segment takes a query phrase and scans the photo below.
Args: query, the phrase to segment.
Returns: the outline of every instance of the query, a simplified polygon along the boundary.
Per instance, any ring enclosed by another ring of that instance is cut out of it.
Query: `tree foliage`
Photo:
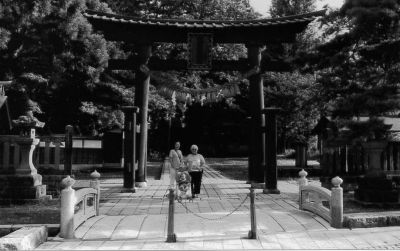
[[[319,115],[318,110],[318,106],[314,105],[315,90],[315,80],[313,75],[307,74],[303,74],[295,70],[294,72],[278,73],[269,72],[264,76],[265,92],[265,106],[276,106],[282,108],[282,112],[279,113],[278,121],[279,121],[278,131],[281,147],[283,148],[298,141],[306,141],[309,139],[311,130]],[[270,9],[271,16],[275,18],[284,16],[295,15],[310,12],[315,10],[315,0],[273,0]],[[293,44],[273,45],[275,46],[267,45],[266,53],[273,54],[280,54],[280,58],[293,58],[300,49],[308,48],[312,44],[316,42],[312,35],[317,31],[314,29],[307,29],[303,34],[299,34],[295,43]]]
[[[270,73],[265,80],[266,84],[265,93],[265,106],[275,106],[281,108],[278,119],[279,123],[278,127],[282,138],[287,144],[292,144],[298,141],[306,142],[310,136],[311,131],[315,125],[319,116],[319,112],[317,104],[314,99],[318,91],[315,87],[315,80],[313,74],[302,74],[296,71],[292,73]]]
[[[79,121],[81,103],[97,101],[93,94],[101,84],[101,75],[107,65],[110,49],[109,43],[100,35],[94,33],[90,24],[83,16],[83,11],[89,8],[105,12],[111,12],[106,4],[93,0],[67,0],[57,1],[43,0],[33,1],[21,0],[13,1],[3,0],[0,7],[0,17],[2,21],[0,25],[0,49],[1,66],[0,74],[3,79],[11,79],[15,80],[8,93],[13,116],[18,116],[26,110],[32,110],[37,113],[44,112],[40,115],[47,125],[47,129],[58,131],[62,130],[66,124],[70,124]],[[34,108],[29,103],[37,104]]]
[[[312,11],[315,9],[315,0],[272,0],[270,10],[270,14],[273,18],[285,16],[295,15]]]
[[[317,53],[319,72],[319,81],[321,93],[327,103],[326,112],[332,115],[342,128],[350,128],[353,138],[371,139],[384,137],[388,127],[384,126],[380,116],[397,115],[400,103],[396,95],[399,84],[399,47],[400,43],[399,34],[399,18],[400,10],[399,2],[394,0],[382,1],[373,0],[367,1],[359,1],[347,0],[339,12],[332,14],[334,20],[338,18],[348,20],[348,24],[343,28],[347,28],[345,33],[336,36],[328,42],[318,48]],[[363,116],[371,118],[365,122],[358,119]]]

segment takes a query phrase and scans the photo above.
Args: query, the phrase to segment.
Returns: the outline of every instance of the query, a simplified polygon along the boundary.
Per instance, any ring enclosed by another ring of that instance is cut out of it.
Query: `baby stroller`
[[[177,188],[178,199],[180,200],[183,199],[191,198],[189,194],[190,194],[191,182],[191,177],[188,172],[187,169],[183,166],[177,170],[176,178]]]

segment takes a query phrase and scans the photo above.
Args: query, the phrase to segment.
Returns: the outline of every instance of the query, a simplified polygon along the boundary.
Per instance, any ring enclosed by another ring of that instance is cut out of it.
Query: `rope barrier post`
[[[96,201],[96,213],[97,217],[99,215],[100,191],[100,180],[99,180],[101,175],[95,169],[90,175],[90,177],[93,179],[90,182],[90,187],[91,187],[97,190]]]
[[[169,203],[168,222],[168,226],[167,241],[165,242],[171,243],[176,242],[176,236],[174,232],[174,217],[175,199],[174,190],[175,189],[171,188],[169,190]]]
[[[343,225],[343,190],[340,186],[343,182],[343,181],[340,177],[336,176],[331,181],[331,182],[333,186],[331,190],[331,199],[330,203],[331,209],[330,208],[331,214],[331,226],[337,228],[341,228]]]
[[[74,232],[74,218],[75,196],[75,191],[72,187],[75,182],[76,181],[69,176],[68,176],[62,180],[61,184],[64,188],[61,192],[61,199],[60,222],[60,230],[59,237],[67,239],[75,239]]]
[[[302,187],[308,185],[308,181],[307,176],[308,174],[303,168],[299,173],[300,178],[298,179],[299,189],[299,194],[298,198],[299,202],[299,209],[302,210],[302,205],[303,201],[302,194]]]
[[[250,213],[251,225],[251,229],[248,234],[248,238],[251,239],[257,239],[257,225],[256,220],[255,203],[254,204],[255,197],[254,188],[252,187],[250,187]]]

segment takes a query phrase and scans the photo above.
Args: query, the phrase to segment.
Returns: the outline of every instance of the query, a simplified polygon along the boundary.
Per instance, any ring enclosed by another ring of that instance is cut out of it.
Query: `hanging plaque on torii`
[[[212,55],[213,37],[212,33],[188,33],[188,57],[187,66],[188,70],[210,70],[212,67]]]

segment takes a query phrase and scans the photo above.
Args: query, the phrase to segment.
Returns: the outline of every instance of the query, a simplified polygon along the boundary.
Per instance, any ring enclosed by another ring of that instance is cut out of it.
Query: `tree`
[[[14,79],[16,83],[8,90],[12,109],[21,108],[12,113],[17,116],[27,109],[34,110],[46,122],[48,130],[61,132],[67,124],[75,123],[82,127],[83,132],[89,132],[89,126],[95,129],[122,124],[120,112],[115,110],[117,104],[130,101],[131,91],[126,88],[118,87],[119,81],[106,78],[103,73],[107,65],[108,59],[118,53],[118,49],[114,43],[107,42],[101,35],[94,33],[90,24],[83,16],[83,11],[90,9],[106,12],[112,11],[105,4],[95,0],[74,0],[52,1],[48,0],[32,1],[9,1],[5,0],[0,7],[0,13],[2,21],[0,28],[0,48],[1,66],[0,73],[3,79]],[[34,107],[26,105],[21,107],[21,102],[34,104]]]
[[[384,138],[389,127],[384,125],[381,116],[398,116],[398,111],[400,104],[396,95],[399,85],[399,52],[400,40],[398,35],[400,11],[398,2],[393,0],[385,1],[357,1],[347,0],[338,13],[332,14],[338,17],[345,18],[350,21],[347,32],[336,37],[318,48],[317,60],[319,69],[319,83],[322,96],[328,104],[327,110],[337,122],[340,128],[349,128],[351,132],[351,138],[364,140]],[[370,117],[367,121],[360,121],[361,116]]]
[[[280,73],[269,72],[264,76],[265,92],[265,106],[277,106],[283,109],[279,115],[278,120],[279,124],[278,129],[280,151],[284,151],[287,145],[293,144],[298,141],[307,141],[310,136],[310,132],[318,117],[318,107],[314,105],[314,94],[315,80],[313,75],[307,74],[303,74],[294,69],[294,72]],[[275,18],[306,13],[315,10],[315,0],[273,0],[270,9],[271,16]],[[314,34],[316,31],[310,28],[298,35],[295,43],[283,45],[267,45],[266,54],[273,55],[283,58],[294,58],[297,52],[301,49],[306,48],[315,43],[310,34]]]
[[[283,148],[298,141],[305,142],[309,139],[313,127],[316,123],[319,116],[318,106],[314,101],[314,97],[318,94],[315,88],[315,80],[313,75],[309,74],[302,74],[297,71],[290,73],[269,73],[266,79],[265,98],[265,106],[276,106],[282,109],[278,118],[278,125],[281,142]]]
[[[315,0],[272,0],[271,4],[270,11],[269,11],[272,18],[301,14],[302,13],[306,13],[315,10]]]

